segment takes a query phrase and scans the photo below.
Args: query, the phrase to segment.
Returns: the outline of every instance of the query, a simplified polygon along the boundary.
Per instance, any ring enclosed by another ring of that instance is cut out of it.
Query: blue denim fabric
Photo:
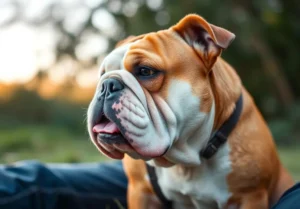
[[[279,200],[276,205],[273,206],[272,209],[299,209],[300,207],[300,183],[297,183],[291,188],[286,191]]]
[[[107,209],[121,209],[120,204],[126,209],[126,197],[127,181],[121,161],[110,163],[93,163],[71,164],[43,164],[37,161],[25,161],[11,165],[4,165],[0,166],[0,208],[3,209],[77,209]]]
[[[92,163],[70,164],[44,164],[37,161],[24,161],[11,165],[4,165],[0,166],[0,208],[3,209],[92,209],[119,209],[126,208],[126,201],[127,179],[124,173],[121,161],[108,163]],[[284,193],[276,205],[271,209],[296,209],[300,208],[300,182]]]

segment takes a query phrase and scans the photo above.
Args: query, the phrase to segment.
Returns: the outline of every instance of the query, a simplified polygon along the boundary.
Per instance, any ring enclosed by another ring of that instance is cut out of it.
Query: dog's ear
[[[143,38],[145,35],[143,34],[144,35],[135,36],[131,35],[124,39],[116,43],[118,44],[115,45],[115,49],[116,48],[127,43],[134,42],[138,40]]]
[[[201,17],[197,15],[188,15],[171,28],[174,30],[192,47],[193,47],[196,52],[201,59],[208,70],[210,70],[219,55],[221,54],[222,50],[227,48],[234,39],[235,35],[229,31],[220,27],[210,24],[206,20]]]

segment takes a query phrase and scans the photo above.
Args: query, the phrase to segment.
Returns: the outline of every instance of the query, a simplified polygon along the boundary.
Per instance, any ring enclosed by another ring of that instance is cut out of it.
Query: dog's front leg
[[[147,189],[143,188],[145,186],[139,185],[133,185],[129,183],[127,199],[128,201],[128,209],[158,209],[162,208],[162,204],[161,204],[156,196],[156,195],[153,194],[148,192]]]
[[[135,160],[125,155],[123,162],[124,169],[128,179],[127,202],[128,200],[128,209],[159,209],[163,207],[159,200],[157,196],[155,195],[150,182],[147,176],[146,166],[144,161],[140,160]]]

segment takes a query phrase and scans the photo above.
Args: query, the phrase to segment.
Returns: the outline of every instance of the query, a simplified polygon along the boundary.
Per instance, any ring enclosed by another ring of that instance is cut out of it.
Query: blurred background
[[[99,154],[88,138],[85,121],[87,106],[93,94],[98,76],[97,69],[106,53],[110,51],[117,41],[129,35],[136,35],[169,27],[188,13],[196,13],[201,15],[213,24],[221,26],[235,33],[237,37],[231,46],[221,55],[237,70],[245,85],[252,95],[267,121],[275,138],[281,158],[296,179],[300,180],[300,81],[300,4],[295,0],[225,0],[191,0],[187,1],[159,0],[0,0],[0,163],[8,163],[26,159],[38,159],[44,162],[74,162],[108,160]]]

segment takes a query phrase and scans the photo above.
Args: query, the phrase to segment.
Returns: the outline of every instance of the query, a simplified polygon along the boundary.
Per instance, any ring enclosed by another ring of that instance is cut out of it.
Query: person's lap
[[[298,183],[291,188],[286,191],[277,203],[277,204],[272,207],[272,209],[300,209],[300,183]]]
[[[36,209],[94,209],[104,208],[115,209],[126,208],[126,199],[127,179],[125,175],[121,161],[108,163],[92,163],[70,164],[44,164],[37,161],[26,161],[10,165],[4,165],[0,166],[0,209],[21,209],[33,208]],[[300,184],[297,184],[286,192],[272,209],[293,209],[300,208]]]
[[[79,209],[108,208],[112,209],[116,208],[120,209],[120,204],[126,208],[126,197],[127,179],[123,171],[121,161],[113,163],[95,163],[73,164],[43,164],[37,161],[25,161],[11,165],[4,165],[0,166],[0,209],[9,208],[9,209],[18,208],[23,208],[50,209],[54,208],[59,209]]]

